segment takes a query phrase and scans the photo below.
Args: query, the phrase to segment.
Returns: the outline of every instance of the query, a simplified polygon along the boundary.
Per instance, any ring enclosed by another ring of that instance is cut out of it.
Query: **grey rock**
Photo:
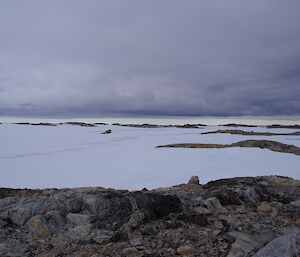
[[[71,199],[66,201],[66,208],[67,212],[77,213],[80,212],[83,202],[84,201],[80,198],[74,198],[76,199]]]
[[[295,206],[299,206],[300,208],[300,200],[298,200],[290,202],[291,205]]]
[[[31,217],[25,224],[29,231],[39,236],[45,237],[50,236],[50,231],[48,227],[45,222],[44,217],[43,219],[42,215],[37,215],[32,217]]]
[[[11,217],[11,221],[15,224],[19,226],[22,226],[31,218],[32,214],[30,210],[26,208],[19,208],[17,209],[16,209],[14,213],[13,213]]]
[[[222,208],[222,204],[220,203],[219,199],[215,197],[213,197],[203,200],[203,203],[208,210],[212,212],[220,208]]]
[[[94,257],[105,256],[109,257],[118,256],[167,257],[177,255],[176,251],[179,247],[188,245],[193,247],[193,253],[181,252],[190,256],[204,256],[216,257],[228,255],[232,257],[242,256],[250,257],[262,250],[276,238],[297,233],[299,207],[289,203],[300,199],[300,181],[284,177],[270,176],[272,177],[249,177],[225,179],[210,182],[204,185],[193,185],[183,184],[171,187],[151,190],[132,191],[97,188],[54,189],[38,190],[16,189],[0,189],[0,256],[44,257],[57,256],[90,256]],[[288,247],[288,243],[283,243],[284,247]],[[291,238],[288,242],[294,242]]]
[[[300,228],[298,232],[297,232],[278,237],[270,242],[263,248],[253,255],[253,257],[299,257],[300,255]]]
[[[72,239],[78,240],[82,240],[86,239],[91,232],[91,225],[80,225],[74,228],[70,229],[70,232],[69,230]]]
[[[249,256],[249,254],[253,253],[262,247],[261,243],[257,241],[255,237],[249,234],[235,231],[230,233],[229,234],[229,235],[234,237],[235,241],[232,245],[231,249],[227,257],[242,257]]]

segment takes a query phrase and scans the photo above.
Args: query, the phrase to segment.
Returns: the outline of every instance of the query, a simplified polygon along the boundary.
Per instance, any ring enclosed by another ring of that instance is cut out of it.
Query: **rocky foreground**
[[[270,176],[268,177],[249,177],[218,180],[199,186],[197,177],[192,177],[188,184],[149,191],[145,190],[132,192],[99,188],[91,188],[34,190],[0,189],[0,256],[105,256],[139,256],[143,257],[176,256],[217,256],[240,257],[244,256],[265,257],[295,257],[300,255],[300,181],[284,177]]]

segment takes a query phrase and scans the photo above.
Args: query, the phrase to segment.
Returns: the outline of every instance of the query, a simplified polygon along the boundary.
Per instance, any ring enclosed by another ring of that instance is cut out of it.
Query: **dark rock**
[[[220,188],[210,191],[204,195],[205,198],[214,197],[218,198],[220,202],[223,206],[232,205],[239,205],[242,203],[238,195],[235,191],[228,189],[224,187],[220,187]]]
[[[82,122],[66,122],[65,124],[69,125],[73,125],[85,127],[95,127],[95,124],[88,123]]]
[[[112,132],[112,130],[110,129],[109,129],[104,132],[100,134],[111,134]]]
[[[174,127],[179,128],[197,128],[198,129],[199,128],[197,124],[186,124],[182,125],[177,125]]]
[[[189,213],[182,213],[177,216],[177,219],[182,221],[186,223],[191,223],[196,224],[202,226],[207,225],[208,223],[208,221],[205,215],[203,214]]]

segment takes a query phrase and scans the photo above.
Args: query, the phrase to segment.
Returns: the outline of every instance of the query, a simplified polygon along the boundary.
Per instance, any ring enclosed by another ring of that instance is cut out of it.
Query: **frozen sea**
[[[199,176],[201,184],[212,180],[239,176],[278,175],[289,176],[300,180],[300,157],[292,154],[273,152],[267,149],[249,148],[207,149],[184,149],[154,148],[158,145],[174,143],[231,143],[246,139],[267,139],[295,145],[300,147],[300,136],[242,136],[222,134],[201,135],[201,132],[217,130],[223,127],[210,125],[202,129],[160,128],[138,128],[114,126],[110,125],[93,127],[84,127],[68,125],[61,125],[56,127],[4,124],[0,126],[0,187],[26,188],[73,187],[98,186],[132,190],[146,188],[164,187],[184,183],[193,175]],[[297,131],[289,129],[268,129],[260,127],[257,128],[236,128],[246,130],[257,131],[286,132]],[[112,134],[103,135],[100,133],[111,128]]]

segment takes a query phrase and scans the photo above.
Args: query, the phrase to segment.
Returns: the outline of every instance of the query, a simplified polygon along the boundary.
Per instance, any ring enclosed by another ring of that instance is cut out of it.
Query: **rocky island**
[[[214,148],[218,149],[227,148],[237,147],[248,148],[255,148],[268,149],[275,152],[288,153],[294,154],[296,155],[300,155],[300,148],[294,145],[284,144],[276,141],[264,140],[245,140],[230,144],[214,144],[192,143],[180,143],[176,144],[160,145],[155,148],[192,148],[205,149]]]
[[[300,135],[300,131],[293,132],[289,133],[278,133],[264,132],[252,131],[234,130],[218,130],[214,131],[211,131],[200,133],[204,135],[209,134],[228,134],[235,135],[252,136],[298,136]]]
[[[0,256],[37,256],[41,257],[68,256],[115,256],[165,257],[176,256],[215,256],[240,257],[244,256],[265,257],[300,256],[300,181],[285,177],[272,176],[260,177],[245,177],[216,180],[200,186],[198,177],[194,176],[185,184],[152,190],[130,191],[99,188],[49,189],[40,190],[0,188]]]

